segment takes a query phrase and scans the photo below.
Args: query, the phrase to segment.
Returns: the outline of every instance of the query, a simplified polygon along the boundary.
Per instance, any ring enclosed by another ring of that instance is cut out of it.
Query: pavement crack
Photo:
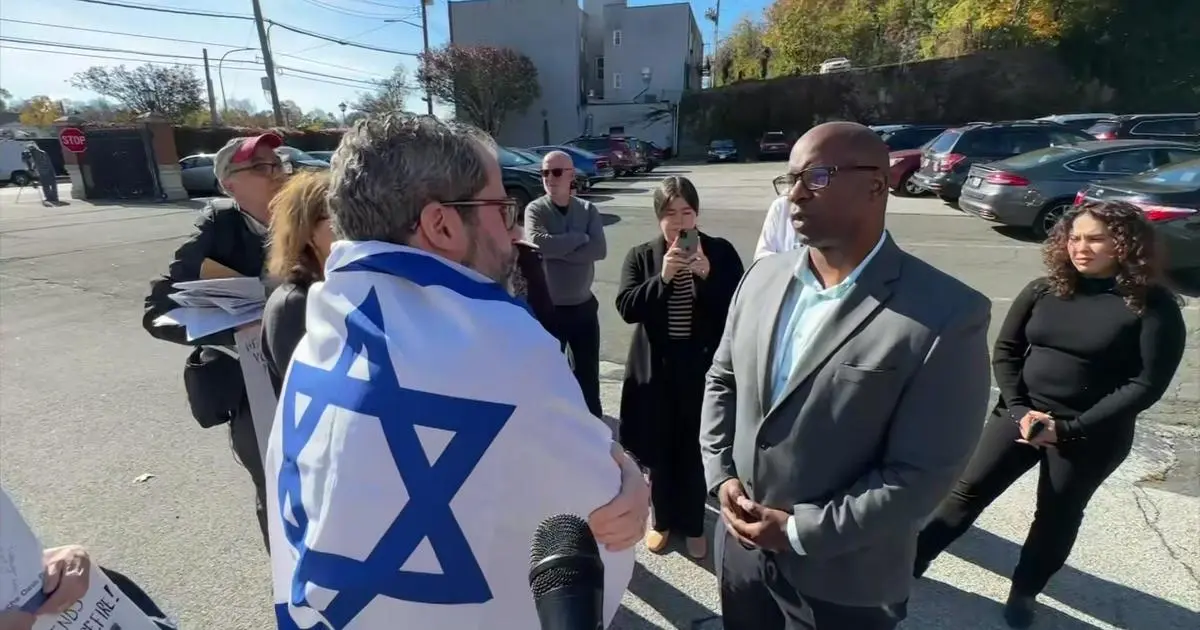
[[[1161,510],[1145,490],[1136,486],[1132,486],[1133,494],[1136,505],[1146,524],[1158,539],[1160,544],[1174,561],[1182,567],[1196,586],[1200,589],[1200,576],[1195,568],[1188,564],[1168,541],[1158,525],[1161,514]]]
[[[70,289],[81,293],[125,300],[125,296],[109,291],[93,289],[85,286],[53,280],[48,278],[30,277],[20,277],[9,274],[0,274],[0,277],[10,280],[21,281],[27,282],[31,284],[38,284],[49,287]]]

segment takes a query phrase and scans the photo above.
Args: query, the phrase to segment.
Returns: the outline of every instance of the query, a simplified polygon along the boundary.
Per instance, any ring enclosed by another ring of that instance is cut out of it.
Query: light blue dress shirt
[[[813,341],[824,329],[838,306],[854,287],[862,272],[880,250],[887,237],[885,230],[876,245],[857,267],[839,283],[831,287],[823,287],[811,269],[807,250],[801,255],[794,273],[796,280],[788,290],[780,310],[781,319],[773,338],[773,361],[770,394],[772,406],[779,401],[794,370],[810,349]],[[804,553],[799,541],[793,518],[789,517],[787,524],[787,531],[790,542],[797,553]]]

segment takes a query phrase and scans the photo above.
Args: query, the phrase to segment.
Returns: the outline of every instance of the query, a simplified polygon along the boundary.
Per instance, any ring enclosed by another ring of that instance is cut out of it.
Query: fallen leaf
[[[155,474],[146,473],[141,475],[140,475],[134,479],[134,483],[143,483],[155,477]]]

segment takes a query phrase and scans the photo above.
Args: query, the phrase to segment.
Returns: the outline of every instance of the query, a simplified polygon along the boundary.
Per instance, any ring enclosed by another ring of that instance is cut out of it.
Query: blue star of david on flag
[[[298,554],[289,598],[291,606],[311,608],[305,593],[310,584],[336,593],[320,612],[333,630],[341,630],[378,596],[429,604],[477,604],[492,600],[492,591],[462,529],[449,505],[512,415],[515,406],[423,392],[402,387],[391,361],[380,302],[373,288],[345,320],[346,338],[342,354],[330,370],[293,361],[280,403],[284,406],[281,418],[282,457],[278,481],[278,501],[286,539]],[[311,521],[302,502],[301,452],[312,438],[325,411],[331,406],[378,418],[383,435],[409,498],[364,561],[308,548],[304,539]],[[455,434],[435,462],[430,462],[417,434],[417,425],[450,431]],[[399,570],[426,538],[444,572],[436,574]],[[354,378],[349,373],[362,354],[368,365],[368,379]],[[297,394],[312,399],[297,417]]]

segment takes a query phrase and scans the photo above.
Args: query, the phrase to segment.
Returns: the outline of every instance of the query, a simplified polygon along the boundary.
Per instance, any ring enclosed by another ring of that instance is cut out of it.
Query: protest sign
[[[264,462],[266,450],[276,411],[277,399],[267,366],[267,359],[262,350],[261,341],[261,325],[256,324],[244,327],[235,333],[236,349],[243,376],[260,452]]]
[[[32,613],[46,600],[42,592],[43,578],[43,550],[39,541],[6,493],[0,489],[0,610],[7,611],[17,609]],[[39,616],[32,630],[158,630],[159,626],[137,608],[93,562],[90,567],[88,589],[84,597],[59,614]]]

